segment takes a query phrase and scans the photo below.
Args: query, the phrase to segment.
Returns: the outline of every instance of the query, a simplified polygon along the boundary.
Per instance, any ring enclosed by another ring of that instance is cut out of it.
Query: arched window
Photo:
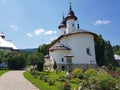
[[[64,62],[64,58],[62,58],[61,61]]]
[[[89,56],[90,54],[90,49],[88,48],[86,48],[86,52]]]
[[[74,24],[72,24],[72,27],[74,27]]]
[[[64,34],[66,34],[66,31],[64,31]]]

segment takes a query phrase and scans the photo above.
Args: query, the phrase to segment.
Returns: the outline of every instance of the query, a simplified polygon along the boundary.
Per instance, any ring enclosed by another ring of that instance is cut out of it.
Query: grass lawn
[[[9,71],[10,70],[6,70],[2,69],[0,71],[0,76]]]
[[[64,83],[62,83],[58,81],[55,82],[55,85],[51,86],[48,84],[49,83],[39,79],[39,74],[38,76],[37,78],[33,77],[30,73],[31,72],[27,71],[25,72],[24,73],[24,77],[27,79],[37,87],[41,90],[59,90],[59,87]],[[54,72],[49,72],[48,74],[45,72],[39,72],[40,75],[41,74],[46,75],[50,78],[55,79],[57,79],[61,76],[65,75],[65,72],[61,72],[58,74],[57,74]],[[71,84],[72,88],[72,89],[78,86],[77,84]]]

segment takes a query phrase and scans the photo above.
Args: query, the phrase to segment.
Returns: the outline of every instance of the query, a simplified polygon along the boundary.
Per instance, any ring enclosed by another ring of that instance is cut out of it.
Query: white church
[[[95,50],[95,43],[94,43],[98,36],[94,33],[89,31],[84,30],[79,27],[79,23],[77,24],[76,25],[77,19],[77,17],[75,15],[73,10],[72,9],[71,4],[69,10],[69,11],[66,17],[63,16],[63,19],[61,23],[58,27],[61,33],[59,34],[61,34],[51,45],[49,49],[49,56],[45,57],[45,65],[51,66],[50,69],[51,69],[54,67],[50,65],[53,64],[53,61],[56,61],[57,65],[57,68],[61,70],[68,70],[70,71],[77,67],[80,68],[86,69],[91,67],[94,68],[96,67],[96,63]],[[49,64],[48,62],[46,63],[47,60],[49,60]]]

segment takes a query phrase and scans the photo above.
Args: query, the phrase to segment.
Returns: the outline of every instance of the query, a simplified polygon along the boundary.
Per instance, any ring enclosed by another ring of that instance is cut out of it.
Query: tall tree
[[[111,43],[109,42],[111,41],[106,41],[105,44],[105,53],[104,51],[105,59],[105,65],[111,69],[113,68],[111,67],[115,67],[116,63],[115,61],[113,52]]]
[[[35,66],[35,64],[36,66],[39,61],[39,57],[38,56],[34,54],[30,54],[29,56],[28,54],[27,62],[28,60],[28,64],[33,66],[34,69]]]
[[[50,44],[42,44],[44,45],[40,45],[38,49],[39,54],[40,53],[43,53],[45,55],[49,53],[49,48]]]
[[[102,35],[100,35],[99,34],[98,39],[95,43],[95,47],[96,57],[96,61],[98,65],[98,66],[102,66],[105,65],[105,58],[104,54],[105,48],[104,50],[105,44],[105,42],[103,38],[102,39]]]

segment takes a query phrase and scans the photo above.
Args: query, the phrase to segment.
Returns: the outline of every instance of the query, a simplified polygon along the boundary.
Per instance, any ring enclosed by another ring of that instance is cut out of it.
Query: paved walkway
[[[21,70],[18,70],[20,71],[10,71],[6,73],[0,77],[0,90],[40,90],[38,89],[26,79],[24,78],[23,73],[25,71]]]

